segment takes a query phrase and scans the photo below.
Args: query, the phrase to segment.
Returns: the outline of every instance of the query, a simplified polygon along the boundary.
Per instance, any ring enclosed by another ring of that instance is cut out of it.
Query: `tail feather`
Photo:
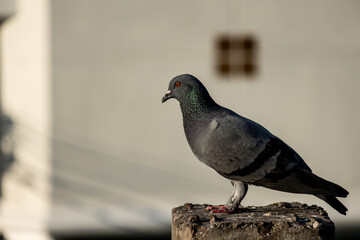
[[[252,184],[269,188],[281,191],[296,193],[301,193],[317,195],[326,195],[340,197],[345,197],[349,194],[347,190],[336,184],[319,177],[312,173],[306,170],[302,169],[296,169],[295,171],[273,170],[272,172],[262,179],[252,183]]]
[[[301,169],[300,171],[297,171],[297,175],[302,183],[315,189],[325,191],[324,195],[338,197],[345,197],[349,194],[347,190],[346,190],[342,187],[336,184],[319,177],[312,173],[306,170]],[[315,191],[314,194],[316,193]]]
[[[347,213],[348,209],[333,195],[314,195],[317,197],[323,200],[329,204],[332,207],[340,213],[344,215],[346,215],[346,211]]]
[[[346,215],[347,208],[335,197],[345,197],[349,194],[347,190],[336,184],[317,176],[311,172],[305,169],[298,168],[292,171],[285,171],[280,169],[276,169],[272,171],[262,179],[252,183],[252,184],[265,187],[276,190],[288,192],[297,193],[312,194],[326,202],[340,213]]]

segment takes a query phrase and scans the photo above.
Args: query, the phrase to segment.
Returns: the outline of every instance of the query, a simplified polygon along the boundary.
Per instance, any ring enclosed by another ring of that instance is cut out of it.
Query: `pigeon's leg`
[[[248,189],[248,185],[242,182],[238,181],[231,181],[231,182],[233,186],[234,187],[232,196],[230,198],[226,204],[227,205],[212,206],[208,206],[206,209],[210,211],[212,213],[233,213],[237,211],[241,208],[241,202],[243,198],[244,198],[246,194]]]
[[[226,208],[230,210],[234,210],[234,211],[240,208],[241,206],[241,202],[245,196],[248,190],[248,186],[247,184],[240,181],[231,181],[231,182],[233,186],[234,187],[232,196],[230,198],[226,204]]]

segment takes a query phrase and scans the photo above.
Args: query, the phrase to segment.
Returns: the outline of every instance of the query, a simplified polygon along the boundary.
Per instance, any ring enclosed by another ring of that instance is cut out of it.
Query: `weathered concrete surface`
[[[205,209],[209,205],[195,205],[187,203],[183,206],[176,207],[172,211],[172,240],[187,240],[194,239],[201,240],[224,239],[228,240],[239,239],[290,239],[294,240],[313,239],[335,239],[335,228],[334,224],[329,218],[327,213],[320,207],[314,205],[310,206],[294,202],[290,203],[281,202],[266,206],[256,207],[248,206],[242,212],[230,214],[224,213],[211,213]]]

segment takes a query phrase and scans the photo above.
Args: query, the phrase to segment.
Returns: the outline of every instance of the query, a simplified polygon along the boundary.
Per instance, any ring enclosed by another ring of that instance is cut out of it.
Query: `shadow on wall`
[[[10,167],[13,163],[15,159],[13,153],[13,142],[11,138],[10,130],[12,129],[13,123],[11,119],[2,112],[0,112],[0,199],[2,196],[2,180],[5,173]]]

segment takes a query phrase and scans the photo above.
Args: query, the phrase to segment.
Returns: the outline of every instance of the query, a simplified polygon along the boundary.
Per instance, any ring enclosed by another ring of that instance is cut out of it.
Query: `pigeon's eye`
[[[175,87],[180,87],[181,85],[181,83],[180,82],[176,82],[175,85]]]

